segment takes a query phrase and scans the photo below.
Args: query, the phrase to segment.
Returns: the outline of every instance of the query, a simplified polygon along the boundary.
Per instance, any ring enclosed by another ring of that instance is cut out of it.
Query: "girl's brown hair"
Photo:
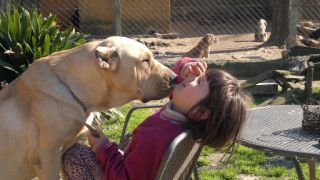
[[[209,84],[210,91],[208,96],[196,104],[189,112],[195,112],[202,114],[209,110],[209,114],[208,118],[202,121],[194,121],[191,119],[188,126],[191,128],[195,138],[202,144],[207,145],[216,149],[220,149],[228,145],[227,151],[233,150],[235,142],[246,119],[248,110],[247,102],[250,98],[242,91],[238,80],[230,74],[222,70],[216,69],[210,69],[206,71],[206,77]]]

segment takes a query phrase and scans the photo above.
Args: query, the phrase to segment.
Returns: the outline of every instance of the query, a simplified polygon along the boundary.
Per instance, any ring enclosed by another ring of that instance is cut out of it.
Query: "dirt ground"
[[[273,60],[281,58],[281,52],[284,50],[277,47],[258,48],[256,47],[262,43],[260,42],[254,42],[254,33],[247,33],[249,34],[227,35],[218,35],[219,42],[211,46],[209,56],[207,60],[245,60]],[[156,59],[167,59],[178,58],[186,52],[193,48],[200,40],[203,37],[192,37],[190,38],[164,39],[150,38],[134,38],[147,42],[153,42],[157,41],[162,43],[165,45],[151,46],[150,49],[154,52]]]

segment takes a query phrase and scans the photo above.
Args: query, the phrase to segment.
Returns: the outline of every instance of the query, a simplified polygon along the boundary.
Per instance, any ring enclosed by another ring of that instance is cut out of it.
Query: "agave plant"
[[[40,58],[48,55],[54,52],[71,48],[83,44],[86,40],[86,35],[76,32],[75,29],[70,27],[65,30],[60,30],[60,27],[57,25],[55,16],[51,14],[47,17],[44,17],[35,7],[29,11],[20,6],[11,5],[5,12],[0,9],[0,81],[4,80],[9,83],[26,70],[31,63]]]
[[[122,112],[117,108],[110,108],[103,112],[96,112],[92,114],[94,114],[94,118],[93,125],[94,123],[97,127],[108,120],[114,122],[119,120],[123,120],[124,118],[124,116]]]

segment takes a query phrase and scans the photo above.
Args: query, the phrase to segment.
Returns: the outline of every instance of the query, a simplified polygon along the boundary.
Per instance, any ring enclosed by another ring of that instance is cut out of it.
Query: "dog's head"
[[[266,27],[267,26],[267,22],[263,19],[261,19],[258,21],[258,25],[261,26],[265,26]]]
[[[215,35],[211,34],[207,34],[204,36],[204,40],[207,42],[208,42],[209,45],[211,45],[215,43],[218,43],[219,40],[218,39]]]
[[[119,104],[136,99],[146,102],[150,100],[162,99],[168,95],[172,86],[172,82],[176,75],[171,70],[154,59],[152,52],[143,44],[131,39],[123,37],[114,36],[108,38],[104,41],[95,49],[95,53],[98,64],[105,74],[108,88],[111,93],[111,98],[116,97],[120,101]]]

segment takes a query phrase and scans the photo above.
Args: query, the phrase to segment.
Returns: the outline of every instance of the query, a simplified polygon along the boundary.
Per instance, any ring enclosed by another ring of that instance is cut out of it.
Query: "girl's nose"
[[[187,77],[184,81],[185,83],[189,83],[195,80],[197,78],[192,76],[191,77]]]

